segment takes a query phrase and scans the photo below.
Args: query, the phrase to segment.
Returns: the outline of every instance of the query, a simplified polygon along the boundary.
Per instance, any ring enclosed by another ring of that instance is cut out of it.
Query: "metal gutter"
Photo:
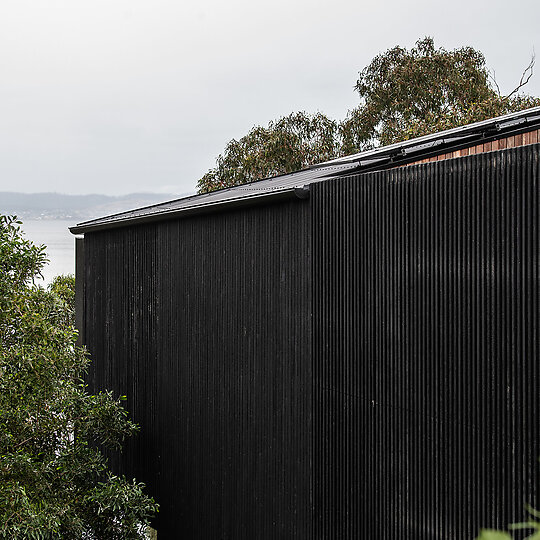
[[[288,200],[304,200],[309,198],[309,185],[301,187],[296,187],[253,195],[247,197],[243,196],[235,199],[230,199],[197,205],[184,208],[179,208],[163,211],[159,213],[145,214],[103,222],[102,219],[85,222],[69,228],[71,234],[78,235],[108,229],[117,228],[135,225],[142,223],[154,222],[166,220],[172,217],[179,218],[219,211],[225,211],[252,206],[277,202]],[[99,221],[99,223],[94,223],[94,221]]]

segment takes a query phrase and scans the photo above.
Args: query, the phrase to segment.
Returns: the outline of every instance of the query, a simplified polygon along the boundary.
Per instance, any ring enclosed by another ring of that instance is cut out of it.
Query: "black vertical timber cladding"
[[[109,388],[128,397],[127,406],[142,429],[113,463],[114,468],[142,480],[162,507],[155,525],[160,539],[243,539],[308,538],[311,534],[310,494],[311,440],[311,360],[310,207],[304,200],[281,204],[86,234],[86,342],[93,361],[89,379],[91,389]]]
[[[518,148],[312,184],[310,200],[85,234],[86,275],[85,339],[93,358],[90,385],[128,395],[128,407],[143,429],[113,466],[146,482],[163,507],[156,525],[161,538],[242,539],[471,539],[481,527],[499,527],[524,518],[524,503],[538,504],[538,475],[540,399],[539,384],[539,145]]]
[[[328,181],[311,186],[313,238],[313,332],[314,422],[313,430],[315,537],[327,539],[472,539],[481,527],[501,527],[525,517],[524,504],[538,504],[540,395],[539,388],[539,145]]]

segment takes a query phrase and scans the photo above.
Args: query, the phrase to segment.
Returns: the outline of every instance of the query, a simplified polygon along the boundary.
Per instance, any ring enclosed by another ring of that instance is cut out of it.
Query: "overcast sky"
[[[532,0],[478,2],[459,0],[448,2],[388,0],[384,2],[295,0],[240,0],[195,2],[164,0],[1,0],[0,9],[0,191],[124,194],[137,191],[184,193],[194,191],[197,179],[211,166],[229,139],[242,137],[251,127],[298,110],[321,111],[338,120],[359,102],[353,89],[358,73],[376,54],[396,45],[411,47],[419,37],[430,35],[447,50],[468,44],[484,52],[489,66],[495,70],[502,91],[507,93],[518,80],[534,49],[540,51],[540,1]],[[540,66],[526,90],[540,96]]]

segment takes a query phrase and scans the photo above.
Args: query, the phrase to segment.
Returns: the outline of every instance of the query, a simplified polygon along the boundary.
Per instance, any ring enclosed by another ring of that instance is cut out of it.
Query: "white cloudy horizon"
[[[0,13],[0,191],[120,194],[139,192],[192,194],[198,178],[206,172],[230,139],[242,137],[253,125],[261,125],[294,111],[321,112],[339,120],[359,102],[353,88],[359,71],[377,54],[397,44],[408,47],[428,34],[448,50],[468,44],[484,52],[504,94],[515,86],[534,49],[540,49],[537,23],[540,19],[540,4],[529,0],[511,4],[500,1],[471,3],[459,0],[441,6],[425,0],[406,3],[391,0],[381,4],[335,0],[332,4],[318,0],[258,2],[239,0],[226,2],[182,3],[172,0],[95,0],[91,3],[78,0],[3,0]],[[540,75],[535,74],[524,91],[540,96]]]

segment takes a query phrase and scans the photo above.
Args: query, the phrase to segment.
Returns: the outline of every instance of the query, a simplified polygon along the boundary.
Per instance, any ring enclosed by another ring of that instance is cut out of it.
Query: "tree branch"
[[[488,70],[488,78],[491,80],[495,87],[497,92],[498,96],[501,97],[501,93],[500,88],[496,79],[496,75],[495,70]]]
[[[530,62],[523,72],[518,85],[512,92],[505,97],[508,99],[513,95],[517,93],[520,89],[528,83],[531,78],[533,74],[533,68],[535,64],[535,55],[534,50]]]

